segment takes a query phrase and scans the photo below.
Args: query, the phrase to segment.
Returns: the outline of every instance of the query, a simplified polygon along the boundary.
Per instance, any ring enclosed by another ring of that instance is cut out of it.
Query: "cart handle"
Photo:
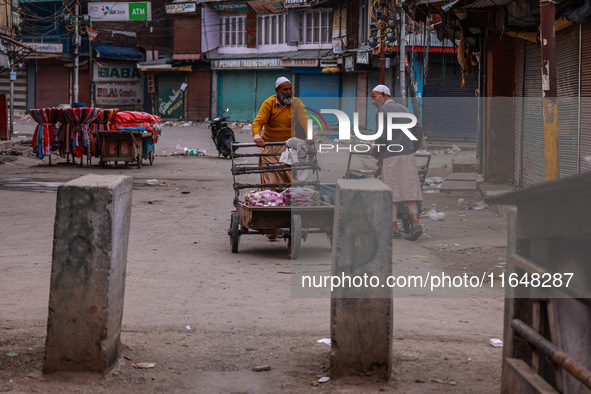
[[[233,142],[232,147],[240,148],[241,147],[255,147],[257,146],[256,143],[252,142],[250,143],[234,143]],[[265,142],[265,145],[268,146],[276,146],[285,145],[285,142]]]

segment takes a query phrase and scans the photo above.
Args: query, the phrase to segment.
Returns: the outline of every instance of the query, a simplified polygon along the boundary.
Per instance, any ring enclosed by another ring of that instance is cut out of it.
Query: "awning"
[[[94,49],[98,52],[98,58],[113,58],[136,59],[142,59],[143,55],[134,48],[130,47],[118,46],[94,45]]]
[[[162,72],[173,71],[184,71],[191,72],[192,70],[192,66],[188,66],[172,67],[173,66],[169,64],[155,65],[139,65],[138,63],[138,68],[142,71]]]

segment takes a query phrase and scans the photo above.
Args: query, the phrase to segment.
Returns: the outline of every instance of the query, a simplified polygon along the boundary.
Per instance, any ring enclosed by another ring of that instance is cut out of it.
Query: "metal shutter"
[[[423,109],[423,123],[428,141],[465,141],[476,142],[477,136],[478,101],[475,92],[477,88],[477,71],[474,67],[471,75],[465,77],[465,87],[461,87],[461,69],[457,62],[456,54],[445,54],[445,70],[442,61],[442,54],[430,54],[429,71],[427,83],[424,88]]]
[[[299,96],[303,101],[306,106],[314,109],[320,112],[320,109],[336,109],[340,108],[340,74],[310,73],[301,73],[298,79]],[[323,116],[328,125],[334,125],[339,123],[335,115],[325,114]]]
[[[582,54],[581,77],[581,105],[580,110],[581,114],[580,139],[580,172],[584,172],[591,171],[591,163],[585,160],[585,156],[591,156],[591,24],[588,23],[583,25],[582,32]]]
[[[523,108],[522,171],[522,184],[526,186],[545,181],[544,131],[543,120],[542,95],[541,72],[541,49],[539,44],[535,44],[530,42],[526,42],[525,55],[524,92]]]
[[[578,147],[578,96],[579,72],[578,49],[579,43],[578,24],[570,28],[556,33],[557,63],[558,122],[559,136],[559,151],[560,173],[561,177],[577,173]],[[545,181],[545,162],[543,113],[541,93],[541,61],[540,46],[527,41],[526,46],[526,54],[524,86],[524,94],[528,98],[524,100],[523,121],[524,126],[523,139],[523,182],[525,186]]]
[[[515,39],[515,56],[514,99],[514,184],[518,186],[522,185],[522,149],[523,127],[523,106],[524,84],[525,50],[525,40]]]
[[[201,69],[188,73],[187,104],[187,110],[188,118],[192,120],[203,120],[210,116],[211,96],[211,71],[207,69]]]
[[[240,121],[252,121],[254,118],[253,114],[255,102],[255,71],[224,71],[217,74],[220,75],[217,83],[221,85],[218,91],[221,95],[218,92],[218,107],[217,114],[220,114],[224,108],[228,107],[230,111],[228,114],[231,120]]]
[[[556,33],[557,63],[558,120],[560,177],[576,174],[578,167],[578,153],[579,103],[578,99],[579,93],[579,25],[576,24],[567,29]]]

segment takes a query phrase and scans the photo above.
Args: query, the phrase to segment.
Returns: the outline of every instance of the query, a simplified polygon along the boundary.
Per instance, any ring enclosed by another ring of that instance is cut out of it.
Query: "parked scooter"
[[[232,144],[235,143],[235,136],[233,131],[226,125],[228,124],[223,122],[229,118],[222,115],[221,116],[214,118],[210,124],[212,134],[211,136],[214,143],[218,152],[218,157],[221,155],[227,158],[237,148],[232,148]],[[229,108],[224,108],[223,113],[229,112]]]

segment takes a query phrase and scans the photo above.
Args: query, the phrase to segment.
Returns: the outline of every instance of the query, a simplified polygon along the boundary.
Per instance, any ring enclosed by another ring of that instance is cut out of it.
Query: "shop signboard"
[[[169,14],[178,14],[191,13],[195,13],[197,9],[196,7],[196,3],[173,3],[171,4],[167,4],[165,5],[166,13]]]
[[[281,59],[275,58],[261,58],[257,59],[216,59],[211,61],[211,69],[242,69],[271,68],[282,68],[283,66]]]
[[[88,2],[88,14],[90,17],[91,21],[107,22],[108,21],[151,21],[151,2],[112,2],[108,3],[96,2]]]
[[[63,53],[63,44],[61,43],[41,43],[27,42],[23,42],[22,44],[29,47],[35,51],[37,52],[50,53]]]
[[[214,11],[221,12],[246,12],[247,10],[247,6],[246,2],[243,2],[239,3],[228,3],[212,4],[212,7]]]
[[[107,107],[128,106],[141,106],[143,102],[143,86],[139,71],[134,63],[101,62],[100,65],[95,63],[93,77],[95,85],[95,101],[97,106]]]

